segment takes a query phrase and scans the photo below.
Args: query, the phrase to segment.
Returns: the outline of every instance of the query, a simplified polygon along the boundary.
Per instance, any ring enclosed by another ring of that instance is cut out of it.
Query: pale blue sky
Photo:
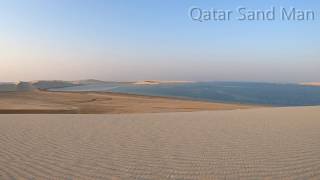
[[[80,0],[67,0],[63,1],[49,0],[45,1],[41,0],[0,0],[0,81],[34,80],[45,79],[62,79],[69,80],[93,78],[104,80],[134,80],[149,79],[172,80],[204,80],[253,81],[286,82],[320,81],[320,14],[320,2],[315,0],[303,0],[229,1],[174,1],[166,0],[162,1]],[[317,14],[316,21],[292,22],[275,21],[269,22],[241,22],[234,20],[227,22],[209,22],[201,23],[192,21],[189,16],[189,9],[194,6],[206,9],[227,9],[236,10],[237,7],[242,6],[253,9],[267,9],[271,6],[314,10]]]

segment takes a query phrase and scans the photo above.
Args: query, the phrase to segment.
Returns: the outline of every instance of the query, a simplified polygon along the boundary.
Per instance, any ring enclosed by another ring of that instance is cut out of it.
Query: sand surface
[[[243,110],[183,113],[136,114],[108,115],[0,115],[0,179],[189,179],[320,179],[320,107],[301,107],[299,108],[267,108]]]
[[[131,95],[112,93],[82,92],[58,92],[36,91],[29,92],[0,92],[0,114],[8,113],[21,114],[21,113],[28,114],[86,114],[101,114],[140,113],[179,112],[185,112],[209,110],[228,110],[248,108],[252,108],[253,106],[229,104],[200,102],[181,100],[169,98],[165,98],[145,96]]]

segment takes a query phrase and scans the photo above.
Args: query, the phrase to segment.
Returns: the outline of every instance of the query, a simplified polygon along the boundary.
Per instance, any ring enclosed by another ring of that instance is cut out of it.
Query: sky
[[[130,81],[150,79],[165,80],[218,81],[250,81],[273,82],[299,82],[320,81],[320,2],[315,0],[271,0],[259,1],[253,0],[221,1],[207,0],[181,1],[163,0],[159,1],[139,0],[134,1],[124,0],[66,0],[62,1],[52,0],[0,0],[0,82],[39,80],[64,80],[93,79],[121,81]],[[249,9],[267,9],[284,7],[315,11],[317,18],[313,21],[282,21],[278,19],[274,21],[239,21],[235,19],[228,21],[214,21],[200,22],[190,19],[190,10],[193,6],[203,9],[220,9],[236,11],[237,7],[245,7]]]

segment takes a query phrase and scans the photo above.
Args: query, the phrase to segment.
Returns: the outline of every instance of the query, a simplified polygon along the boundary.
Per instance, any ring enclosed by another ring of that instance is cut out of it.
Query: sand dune
[[[11,92],[19,90],[18,87],[23,85],[24,86],[26,87],[27,86],[37,89],[47,90],[49,89],[60,88],[72,87],[82,85],[94,84],[98,84],[109,83],[107,82],[93,79],[90,79],[86,80],[71,81],[55,80],[43,80],[27,82],[23,82],[13,83],[14,82],[8,83],[1,83],[0,81],[0,92]]]
[[[14,83],[0,83],[0,92],[12,92],[16,91],[16,84]]]
[[[17,83],[16,87],[16,91],[19,92],[30,92],[35,91],[38,89],[31,84],[33,83],[25,82],[20,82],[18,83]]]
[[[320,82],[310,82],[306,83],[301,83],[301,85],[310,86],[320,86]]]
[[[42,80],[40,81],[36,81],[32,82],[32,85],[37,88],[39,89],[43,89],[45,90],[55,88],[61,88],[77,86],[80,84],[76,83],[75,83],[67,81],[56,80],[50,81]]]
[[[189,179],[320,179],[320,107],[304,107],[300,108],[274,108],[227,111],[184,113],[116,115],[0,115],[0,179]]]
[[[0,83],[0,91],[1,93],[10,92],[28,92],[35,91],[38,89],[31,84],[33,83],[27,82],[23,82],[21,81],[17,83]]]

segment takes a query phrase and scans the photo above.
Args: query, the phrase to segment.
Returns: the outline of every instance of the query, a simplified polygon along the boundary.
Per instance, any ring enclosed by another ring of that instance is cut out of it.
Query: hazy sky
[[[211,0],[203,1],[180,1],[164,0],[154,1],[88,0],[20,0],[0,0],[0,81],[34,80],[45,79],[60,79],[69,80],[95,78],[103,80],[134,80],[149,79],[172,80],[214,80],[247,81],[294,82],[305,81],[320,81],[320,2],[315,0],[301,0],[229,1],[215,1]],[[189,16],[189,11],[191,7],[226,9],[236,10],[240,6],[255,9],[268,9],[273,6],[280,7],[315,10],[317,16],[315,21],[289,22],[278,20],[269,22],[265,21],[241,22],[234,20],[223,22],[194,22]]]

